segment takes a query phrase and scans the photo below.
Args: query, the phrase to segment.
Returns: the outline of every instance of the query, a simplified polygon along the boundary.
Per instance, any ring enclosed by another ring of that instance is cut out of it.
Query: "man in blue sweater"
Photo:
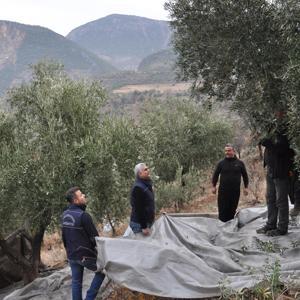
[[[95,238],[98,234],[94,224],[90,215],[85,212],[87,202],[84,194],[81,192],[79,187],[71,187],[66,193],[66,198],[70,204],[67,210],[64,211],[62,218],[62,237],[71,269],[72,275],[72,300],[82,300],[82,286],[84,267],[85,267],[93,271],[97,271],[96,259],[97,261],[97,252],[95,248],[96,245]],[[96,272],[90,287],[87,292],[85,300],[91,300],[95,299],[105,276],[102,272]]]
[[[136,178],[131,191],[131,197],[130,201],[132,209],[130,221],[130,226],[134,233],[141,233],[146,236],[151,234],[150,228],[154,222],[155,216],[155,207],[154,196],[150,174],[149,168],[144,163],[140,163],[136,165],[134,170]]]

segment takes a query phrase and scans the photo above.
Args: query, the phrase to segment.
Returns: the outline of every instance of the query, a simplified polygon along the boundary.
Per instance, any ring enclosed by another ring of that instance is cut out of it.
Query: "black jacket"
[[[267,138],[260,140],[260,144],[265,147],[264,156],[264,166],[267,166],[268,170],[268,175],[275,179],[278,178],[283,179],[288,178],[289,174],[293,167],[293,158],[294,152],[290,147],[289,142],[286,135],[281,134],[277,134],[275,138]]]
[[[132,188],[131,193],[131,197],[130,201],[132,209],[131,216],[130,220],[140,224],[142,229],[148,228],[148,225],[153,223],[155,218],[155,208],[154,195],[152,187],[152,182],[149,180],[144,180],[137,178]]]
[[[66,249],[68,259],[77,260],[81,260],[85,257],[96,257],[97,253],[95,249],[96,244],[95,240],[95,236],[98,236],[98,233],[93,223],[91,216],[85,212],[85,206],[79,206],[72,204],[64,212],[62,218],[62,237],[64,245]]]
[[[220,161],[217,165],[213,174],[212,178],[212,182],[213,186],[216,186],[220,174],[220,184],[219,189],[240,189],[241,179],[241,175],[243,178],[245,188],[247,188],[249,183],[248,175],[244,163],[236,157],[231,158],[226,158]]]

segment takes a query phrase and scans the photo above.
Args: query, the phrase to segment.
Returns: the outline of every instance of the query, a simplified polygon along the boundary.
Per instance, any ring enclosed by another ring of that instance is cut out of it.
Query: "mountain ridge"
[[[169,44],[171,37],[171,31],[168,21],[158,20],[138,16],[113,14],[87,23],[73,29],[66,37],[92,52],[111,63],[112,65],[117,66],[122,69],[132,70],[136,69],[143,58],[158,51],[169,48]]]
[[[89,76],[93,76],[99,74],[108,74],[116,71],[116,68],[112,66],[107,62],[102,60],[94,54],[89,52],[63,36],[47,28],[36,25],[28,25],[15,22],[0,20],[0,75],[1,79],[0,86],[0,91],[5,90],[15,83],[21,82],[29,78],[29,70],[28,66],[36,63],[41,60],[55,60],[65,65],[65,70],[74,76],[82,74]]]

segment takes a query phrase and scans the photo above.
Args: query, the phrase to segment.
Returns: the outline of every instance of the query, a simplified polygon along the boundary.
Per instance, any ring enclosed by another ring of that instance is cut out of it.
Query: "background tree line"
[[[154,100],[149,102],[134,120],[128,117],[107,115],[103,113],[104,106],[108,99],[99,82],[74,81],[65,74],[62,66],[55,63],[39,63],[33,67],[33,77],[31,81],[9,91],[5,99],[9,110],[1,112],[0,131],[1,135],[0,160],[1,167],[0,184],[1,193],[0,204],[0,249],[13,261],[22,266],[25,282],[29,282],[37,276],[40,264],[40,251],[45,231],[51,228],[57,229],[62,211],[67,206],[63,195],[70,186],[78,185],[87,193],[90,202],[89,209],[97,222],[109,222],[112,226],[117,222],[127,218],[129,211],[129,202],[128,197],[131,185],[134,179],[133,168],[136,163],[144,161],[150,165],[157,188],[158,206],[172,205],[172,201],[181,204],[193,197],[190,190],[199,184],[200,174],[222,155],[223,146],[232,136],[232,129],[228,123],[210,114],[193,101],[187,99],[183,101],[169,99],[161,103]],[[22,232],[26,237],[26,243],[30,243],[30,253],[21,255],[13,250],[7,241],[6,236],[11,233],[16,235]]]

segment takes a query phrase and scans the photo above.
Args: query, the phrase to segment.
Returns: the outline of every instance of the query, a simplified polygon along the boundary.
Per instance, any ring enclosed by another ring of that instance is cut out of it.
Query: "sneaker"
[[[290,215],[291,217],[295,217],[299,215],[300,213],[300,207],[295,208],[295,206],[292,210],[291,208]]]
[[[276,229],[277,228],[272,228],[267,225],[265,225],[262,227],[257,229],[256,232],[259,234],[266,234],[268,231]]]
[[[271,237],[278,236],[279,236],[287,234],[287,230],[273,229],[274,230],[270,230],[266,232],[267,237],[268,236],[273,236]]]

